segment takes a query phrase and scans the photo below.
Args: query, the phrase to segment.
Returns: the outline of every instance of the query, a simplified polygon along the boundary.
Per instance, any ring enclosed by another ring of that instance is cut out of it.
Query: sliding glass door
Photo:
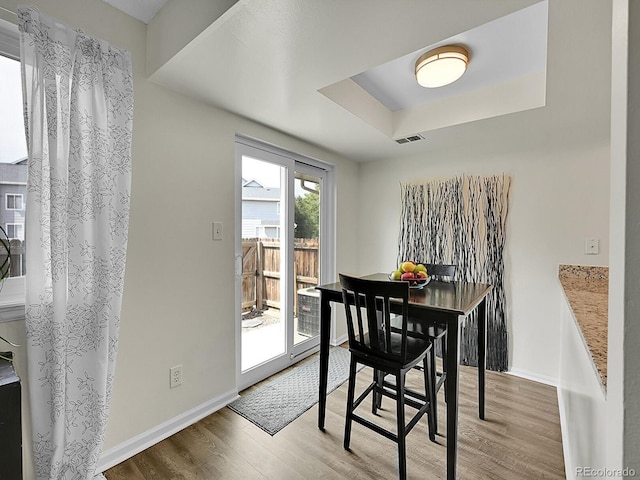
[[[247,371],[286,354],[286,321],[288,313],[286,275],[288,264],[286,250],[288,239],[286,232],[287,218],[286,194],[287,172],[289,167],[250,156],[242,156],[242,295],[241,304],[242,348],[241,365],[242,371]]]
[[[283,369],[317,350],[319,342],[319,296],[314,287],[322,282],[326,250],[323,231],[328,223],[328,203],[325,192],[329,180],[327,170],[310,161],[302,162],[293,155],[240,138],[236,142],[237,191],[236,200],[236,314],[238,384],[241,389]]]

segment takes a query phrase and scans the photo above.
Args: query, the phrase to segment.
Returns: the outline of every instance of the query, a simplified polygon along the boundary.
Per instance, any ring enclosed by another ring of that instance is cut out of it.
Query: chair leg
[[[435,379],[434,364],[432,364],[430,358],[425,357],[423,362],[424,368],[424,378],[426,394],[429,404],[429,410],[427,411],[428,419],[428,431],[429,437],[432,442],[435,442],[435,437],[437,433],[437,396],[435,392],[435,387],[434,383]]]
[[[442,372],[445,377],[445,379],[442,385],[444,389],[445,395],[445,402],[447,402],[447,393],[446,385],[447,379],[446,375],[447,367],[446,356],[447,334],[445,333],[441,338],[441,348],[442,368]],[[435,368],[435,363],[434,366]]]
[[[374,375],[373,380],[377,385],[373,391],[372,408],[372,412],[375,416],[377,414],[377,410],[382,407],[382,400],[383,396],[381,392],[382,392],[385,373],[379,370],[374,370]]]
[[[349,450],[350,446],[350,440],[352,421],[353,406],[354,400],[357,368],[357,362],[353,356],[351,356],[349,378],[347,404],[345,420],[344,445],[343,443],[344,449]]]
[[[433,407],[436,429],[435,433],[437,433],[437,389],[436,391],[437,376],[436,347],[435,341],[434,341],[430,352],[428,356],[429,358],[429,364],[430,369],[429,376],[430,387],[433,393],[434,403],[433,401],[434,409]]]
[[[406,480],[406,438],[405,415],[405,405],[404,401],[405,395],[405,381],[404,374],[401,372],[396,375],[397,412],[397,425],[398,447],[399,477],[400,480]]]

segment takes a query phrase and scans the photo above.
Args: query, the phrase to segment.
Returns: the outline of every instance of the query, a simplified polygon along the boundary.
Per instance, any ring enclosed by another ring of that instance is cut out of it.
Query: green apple
[[[417,264],[415,267],[414,271],[415,273],[420,272],[427,273],[427,271],[426,267],[422,264]]]
[[[390,275],[392,280],[400,280],[401,276],[403,272],[400,270],[395,270]]]

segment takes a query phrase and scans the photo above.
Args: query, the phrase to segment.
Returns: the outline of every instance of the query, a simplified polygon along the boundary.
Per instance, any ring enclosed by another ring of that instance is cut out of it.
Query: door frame
[[[335,237],[336,200],[335,171],[334,166],[317,159],[292,152],[247,136],[235,134],[235,178],[234,182],[235,194],[235,229],[234,253],[235,313],[234,317],[236,344],[236,386],[240,391],[280,371],[318,351],[319,347],[318,341],[313,347],[307,342],[302,342],[296,350],[293,344],[293,322],[289,322],[289,313],[293,319],[293,295],[286,295],[285,316],[285,352],[265,364],[258,365],[243,374],[241,370],[242,338],[241,318],[242,312],[242,191],[241,183],[242,175],[242,156],[252,153],[254,157],[262,158],[266,161],[271,159],[295,172],[296,163],[307,165],[324,171],[323,189],[321,193],[319,255],[320,261],[319,284],[326,283],[335,278]],[[294,222],[294,174],[287,176],[287,185],[288,201],[280,207],[285,209],[286,222],[292,226]],[[284,248],[287,259],[287,283],[293,277],[293,247],[294,235],[292,229],[287,228]]]

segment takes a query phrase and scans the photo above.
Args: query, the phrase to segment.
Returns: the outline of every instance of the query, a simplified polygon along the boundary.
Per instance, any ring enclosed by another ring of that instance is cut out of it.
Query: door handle
[[[235,275],[238,279],[242,277],[242,255],[236,255],[235,258]]]

